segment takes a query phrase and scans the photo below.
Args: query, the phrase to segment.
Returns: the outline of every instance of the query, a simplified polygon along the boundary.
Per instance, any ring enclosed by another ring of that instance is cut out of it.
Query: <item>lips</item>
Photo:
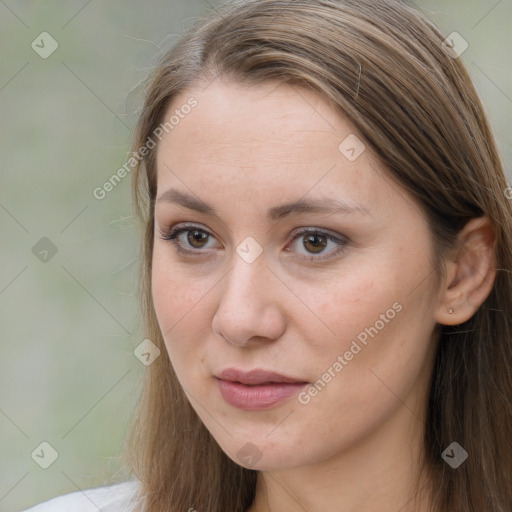
[[[301,383],[304,384],[308,382],[290,377],[271,371],[260,369],[256,369],[246,372],[233,368],[229,368],[222,371],[217,378],[228,381],[241,383],[247,385],[256,385],[274,383],[284,383],[297,384]]]
[[[257,369],[246,372],[231,368],[223,371],[216,377],[221,395],[227,403],[233,406],[246,411],[252,411],[270,408],[276,406],[285,400],[298,393],[308,383],[300,380],[271,371]]]

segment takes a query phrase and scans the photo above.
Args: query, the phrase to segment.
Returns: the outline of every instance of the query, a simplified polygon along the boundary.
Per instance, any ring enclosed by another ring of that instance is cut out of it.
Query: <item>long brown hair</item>
[[[443,259],[455,245],[458,233],[471,218],[488,215],[495,233],[497,273],[491,293],[471,319],[455,327],[438,325],[440,336],[430,387],[424,449],[436,480],[432,497],[433,509],[440,512],[508,512],[512,511],[512,204],[506,197],[508,184],[484,110],[463,63],[443,46],[444,35],[420,13],[397,0],[240,0],[231,2],[196,24],[163,56],[150,79],[132,148],[138,152],[154,134],[172,100],[180,93],[220,77],[248,86],[273,80],[309,87],[325,98],[354,125],[397,182],[413,194],[429,221],[434,249],[433,267],[439,278],[444,275]],[[134,205],[144,233],[140,288],[146,336],[161,349],[162,355],[146,368],[145,379],[125,451],[126,463],[140,481],[145,512],[181,511],[193,508],[201,512],[244,512],[254,499],[257,472],[236,464],[222,451],[194,411],[183,392],[168,357],[152,304],[151,275],[156,185],[155,149],[149,150],[133,172]],[[454,440],[470,454],[466,462],[454,471],[440,456]]]

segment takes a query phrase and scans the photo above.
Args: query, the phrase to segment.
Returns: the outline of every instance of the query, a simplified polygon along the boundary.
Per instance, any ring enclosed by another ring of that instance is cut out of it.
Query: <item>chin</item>
[[[274,441],[264,440],[268,433],[267,431],[260,436],[256,436],[252,435],[244,436],[242,440],[231,440],[228,447],[221,445],[221,449],[225,452],[227,456],[237,464],[248,469],[263,471],[289,469],[304,464],[305,462],[298,452],[296,446],[288,440],[281,443]]]

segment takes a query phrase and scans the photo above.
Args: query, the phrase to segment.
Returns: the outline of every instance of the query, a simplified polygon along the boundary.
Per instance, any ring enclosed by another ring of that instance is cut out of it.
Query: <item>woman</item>
[[[195,511],[223,512],[316,511],[508,511],[512,509],[512,274],[512,204],[502,164],[478,96],[455,49],[423,15],[395,0],[251,0],[231,2],[222,12],[200,22],[166,54],[152,76],[134,141],[134,202],[144,230],[142,279],[143,315],[155,360],[148,365],[138,413],[126,446],[126,460],[136,480],[90,491],[88,499],[74,492],[32,510],[69,510],[83,500],[84,510]]]

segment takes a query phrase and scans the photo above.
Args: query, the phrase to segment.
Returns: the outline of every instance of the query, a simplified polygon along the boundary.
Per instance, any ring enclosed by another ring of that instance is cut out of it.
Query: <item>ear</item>
[[[440,301],[435,317],[438,323],[446,325],[457,325],[463,323],[471,318],[486,299],[492,289],[496,274],[496,260],[495,251],[496,243],[494,231],[488,217],[484,216],[470,220],[458,235],[458,247],[453,258],[446,262],[447,271],[446,278],[440,291]]]

